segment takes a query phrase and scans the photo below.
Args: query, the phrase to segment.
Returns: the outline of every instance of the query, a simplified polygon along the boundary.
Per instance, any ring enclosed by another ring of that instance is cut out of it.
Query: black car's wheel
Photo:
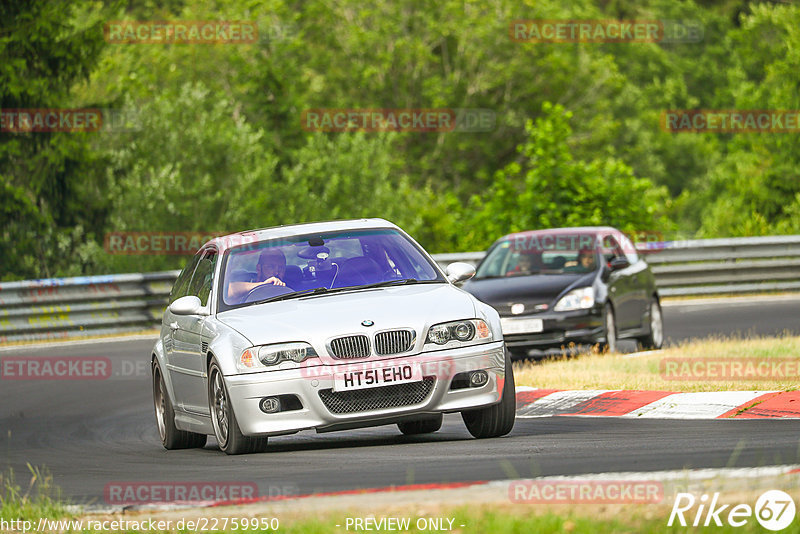
[[[529,349],[515,349],[513,350],[509,349],[510,355],[512,361],[520,360],[524,360],[529,358]]]
[[[227,454],[232,455],[262,452],[267,448],[268,437],[249,437],[242,434],[235,416],[221,370],[216,362],[212,360],[208,375],[208,394],[212,423],[217,441],[221,450]]]
[[[432,433],[437,431],[441,428],[443,420],[443,414],[436,414],[438,415],[423,419],[398,423],[399,430],[405,435],[414,435]]]
[[[202,448],[206,443],[207,439],[206,435],[179,430],[174,424],[174,409],[169,397],[159,365],[155,360],[152,366],[153,388],[153,395],[156,419],[160,438],[163,446],[168,450],[192,448]]]
[[[662,313],[659,301],[655,298],[650,304],[650,315],[649,334],[639,339],[641,344],[644,349],[649,350],[660,349],[663,345],[664,334]]]
[[[476,438],[488,438],[499,437],[509,433],[513,428],[515,422],[516,402],[515,384],[509,350],[506,350],[505,359],[505,381],[501,401],[497,404],[482,408],[463,411],[462,418],[470,434]]]
[[[617,351],[617,333],[616,320],[613,308],[609,303],[606,303],[603,314],[604,326],[604,342],[601,346],[603,352],[607,352],[612,353]]]

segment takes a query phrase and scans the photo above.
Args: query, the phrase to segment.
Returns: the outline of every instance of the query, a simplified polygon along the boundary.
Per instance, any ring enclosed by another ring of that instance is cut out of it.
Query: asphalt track
[[[102,505],[105,485],[116,482],[211,481],[255,482],[261,495],[289,495],[397,485],[503,479],[536,476],[714,467],[747,467],[800,462],[800,420],[634,420],[611,418],[556,417],[518,420],[511,435],[493,440],[471,440],[458,415],[447,415],[442,430],[426,437],[404,437],[392,426],[330,434],[303,433],[271,439],[268,453],[230,458],[218,451],[212,438],[202,450],[165,451],[158,441],[153,412],[147,359],[154,340],[140,339],[19,348],[0,351],[0,356],[108,356],[125,376],[95,381],[0,381],[0,471],[10,467],[26,481],[27,465],[46,466],[65,496],[82,503]],[[717,334],[749,336],[800,332],[800,299],[787,299],[668,306],[664,308],[666,334],[672,342]]]

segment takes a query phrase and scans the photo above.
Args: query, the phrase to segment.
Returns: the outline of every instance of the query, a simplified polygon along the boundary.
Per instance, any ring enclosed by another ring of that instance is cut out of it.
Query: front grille
[[[335,414],[342,414],[408,406],[418,404],[424,401],[432,391],[435,381],[434,377],[425,377],[423,381],[417,382],[384,386],[374,388],[335,392],[330,389],[321,390],[318,395],[328,410]]]
[[[335,357],[341,359],[345,359],[364,358],[370,356],[370,345],[367,336],[363,335],[354,335],[334,339],[330,343],[331,354]]]
[[[389,355],[402,353],[411,350],[414,342],[414,332],[410,330],[393,330],[376,334],[375,339],[375,352],[379,355]]]

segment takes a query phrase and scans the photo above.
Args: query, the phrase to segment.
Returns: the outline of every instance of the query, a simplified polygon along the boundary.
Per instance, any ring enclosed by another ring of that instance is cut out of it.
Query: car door
[[[173,321],[170,326],[173,331],[174,347],[168,367],[176,397],[180,399],[179,406],[186,411],[194,413],[208,415],[209,411],[207,392],[207,373],[202,333],[204,324],[208,317],[207,315],[173,315]],[[204,307],[209,305],[217,256],[217,251],[213,248],[206,248],[199,252],[199,259],[188,287],[187,294],[197,296]]]
[[[169,375],[171,384],[173,384],[172,391],[173,398],[171,399],[174,405],[182,406],[184,402],[180,391],[175,389],[173,380],[174,376],[171,370],[172,362],[180,359],[176,352],[184,351],[183,342],[179,341],[176,349],[176,334],[178,330],[178,316],[174,314],[167,308],[164,313],[162,323],[161,338],[163,342],[164,355],[166,366],[165,373]],[[179,275],[170,293],[169,304],[188,294],[190,282],[201,256],[200,252],[193,256]]]
[[[649,274],[647,271],[647,265],[638,255],[635,246],[629,238],[621,233],[614,235],[621,246],[624,253],[631,265],[627,270],[630,277],[631,303],[632,323],[633,327],[640,327],[646,314],[649,309],[650,291],[648,290],[649,284]]]
[[[631,329],[638,325],[639,320],[636,316],[635,290],[633,286],[631,271],[631,266],[608,272],[607,276],[608,294],[614,306],[618,331]],[[605,234],[602,240],[602,255],[607,268],[615,258],[626,258],[621,247],[613,234]]]

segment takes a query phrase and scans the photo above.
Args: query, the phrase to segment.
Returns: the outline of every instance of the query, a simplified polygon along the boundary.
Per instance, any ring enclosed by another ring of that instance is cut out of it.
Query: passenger
[[[524,253],[519,255],[516,267],[507,273],[507,275],[530,274],[538,272],[540,269],[538,258],[532,254],[526,254]]]
[[[263,251],[259,257],[256,269],[256,274],[253,281],[249,282],[243,281],[236,281],[228,284],[228,300],[234,301],[242,297],[255,288],[264,285],[286,286],[282,279],[284,276],[286,268],[286,258],[282,251],[276,248],[271,248]]]

